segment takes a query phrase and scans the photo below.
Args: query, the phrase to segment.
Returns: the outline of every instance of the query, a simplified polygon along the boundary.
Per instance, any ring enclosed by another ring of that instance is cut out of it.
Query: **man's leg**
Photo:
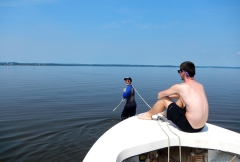
[[[159,99],[153,106],[149,111],[139,115],[138,116],[139,119],[150,120],[152,119],[152,115],[160,113],[165,109],[163,108],[167,108],[169,105],[170,104],[173,102],[171,98],[169,97],[162,97],[164,98]]]
[[[127,109],[127,106],[125,104],[123,111],[122,109],[121,119],[124,120],[128,118],[129,117],[129,113]]]
[[[180,108],[184,108],[185,106],[185,104],[182,98],[180,97],[176,102],[176,103]]]
[[[181,109],[182,108],[186,107],[184,106],[185,104],[182,99],[181,97],[175,102],[177,106],[178,105]],[[166,117],[167,117],[167,110],[164,111],[160,113],[162,114],[162,115]]]

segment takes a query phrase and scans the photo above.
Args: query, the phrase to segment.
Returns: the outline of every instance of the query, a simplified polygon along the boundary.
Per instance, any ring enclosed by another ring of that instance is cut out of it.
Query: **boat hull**
[[[86,162],[98,161],[101,159],[106,162],[111,162],[115,161],[117,162],[121,162],[126,159],[148,152],[170,147],[182,147],[197,148],[211,150],[218,150],[230,153],[234,155],[240,155],[240,134],[211,124],[207,123],[206,124],[201,132],[195,133],[187,133],[179,130],[177,126],[170,121],[163,117],[164,121],[154,120],[141,120],[135,116],[121,122],[114,126],[102,135],[95,143],[89,151],[83,161]]]

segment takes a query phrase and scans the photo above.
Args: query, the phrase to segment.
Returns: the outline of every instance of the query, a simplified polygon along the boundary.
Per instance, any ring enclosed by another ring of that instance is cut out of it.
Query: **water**
[[[131,76],[133,80],[133,85],[149,105],[153,105],[157,98],[157,93],[162,90],[167,88],[173,84],[181,82],[179,75],[177,72],[178,68],[168,67],[122,67],[68,66],[0,66],[0,81],[1,85],[0,92],[0,161],[8,162],[56,161],[82,161],[90,148],[99,137],[107,130],[119,122],[121,113],[124,103],[121,104],[115,112],[111,111],[121,102],[122,90],[125,86],[123,78],[127,76]],[[214,124],[234,131],[240,133],[240,123],[239,119],[240,113],[240,68],[197,68],[196,80],[203,84],[209,101],[210,113],[208,123]],[[148,108],[136,93],[137,109],[137,113],[147,112]]]

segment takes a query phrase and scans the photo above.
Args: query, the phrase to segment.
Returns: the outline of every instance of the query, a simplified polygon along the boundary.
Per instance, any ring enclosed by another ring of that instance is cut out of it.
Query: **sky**
[[[184,61],[191,61],[197,66],[221,66],[240,67],[240,0],[138,0],[29,0],[0,0],[0,62],[41,63],[68,63],[91,64],[120,64],[143,65],[174,65],[178,66]]]

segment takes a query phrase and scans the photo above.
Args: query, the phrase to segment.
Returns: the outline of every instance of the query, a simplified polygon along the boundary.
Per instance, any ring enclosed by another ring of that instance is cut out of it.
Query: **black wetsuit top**
[[[126,87],[126,91],[123,94],[123,98],[126,99],[126,103],[122,112],[121,116],[122,120],[123,120],[127,118],[135,115],[136,113],[136,109],[137,105],[135,99],[135,92],[133,87],[131,86],[133,85],[129,85]]]

